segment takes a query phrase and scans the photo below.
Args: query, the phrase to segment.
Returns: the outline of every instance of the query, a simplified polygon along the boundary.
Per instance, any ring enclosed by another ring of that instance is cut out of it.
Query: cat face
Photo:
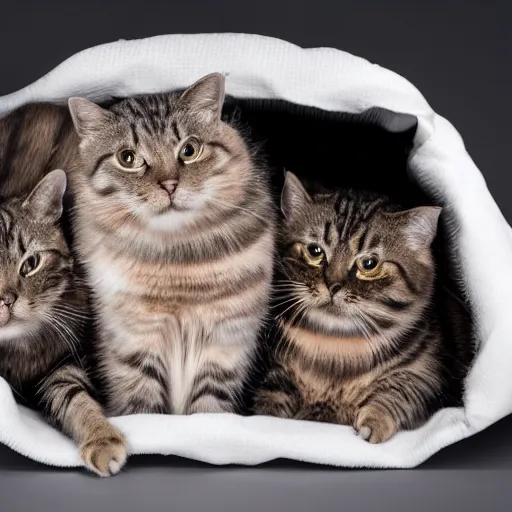
[[[382,197],[356,192],[309,195],[294,174],[287,173],[282,196],[282,209],[286,219],[281,250],[282,266],[288,282],[283,283],[281,288],[290,300],[292,314],[319,330],[344,336],[360,336],[369,337],[412,325],[431,297],[434,278],[434,268],[430,246],[436,234],[438,218],[441,209],[436,207],[422,207],[399,212]]]
[[[250,167],[250,158],[243,141],[235,130],[221,121],[221,112],[224,99],[224,79],[220,74],[207,75],[180,95],[176,93],[146,96],[127,99],[106,110],[84,99],[72,98],[69,103],[71,114],[80,139],[80,155],[88,172],[87,185],[92,189],[98,209],[112,208],[122,212],[153,230],[175,230],[209,216],[214,217],[237,201],[244,184],[243,167]]]
[[[66,174],[62,171],[58,170],[50,173],[37,185],[28,198],[8,200],[0,208],[0,343],[36,333],[44,322],[57,322],[53,313],[69,283],[72,264],[70,254],[58,222],[62,212],[62,199],[66,185]]]

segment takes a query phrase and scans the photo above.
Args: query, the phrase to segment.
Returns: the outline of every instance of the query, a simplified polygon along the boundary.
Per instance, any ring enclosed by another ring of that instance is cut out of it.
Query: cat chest
[[[142,329],[139,324],[139,330],[123,333],[119,331],[117,336],[105,339],[105,346],[113,350],[113,360],[117,361],[117,370],[122,373],[124,382],[121,387],[132,389],[139,386],[150,397],[149,401],[157,406],[158,410],[176,414],[189,414],[195,412],[220,412],[213,398],[201,398],[213,388],[224,396],[230,395],[240,383],[255,346],[254,330],[243,321],[233,324],[216,324],[194,314],[189,314],[183,317],[171,316],[162,321],[153,322],[147,320]]]
[[[235,314],[244,306],[250,308],[267,300],[271,275],[271,265],[255,265],[253,261],[243,265],[230,265],[223,261],[192,264],[181,264],[169,262],[138,262],[96,257],[90,266],[90,277],[98,293],[99,300],[109,309],[116,309],[112,313],[130,317],[140,311],[147,315],[155,317],[168,314],[179,315],[183,312],[195,311],[200,316],[210,316],[212,312],[217,312],[217,321]]]
[[[66,355],[67,351],[65,347],[61,347],[56,342],[53,347],[50,342],[46,342],[46,347],[42,348],[38,344],[32,351],[30,348],[19,350],[5,347],[0,350],[0,377],[4,378],[10,385],[18,387],[30,383],[35,384],[40,381],[49,374],[50,369],[56,367],[56,363]],[[20,339],[19,344],[24,343]]]
[[[208,345],[208,332],[196,332],[197,336],[194,340],[191,335],[183,332],[176,333],[173,328],[171,332],[167,333],[170,337],[164,343],[161,353],[161,359],[167,375],[167,385],[166,392],[169,412],[176,414],[187,414],[195,391],[198,387],[200,377],[208,368],[210,358],[215,358],[215,347]]]

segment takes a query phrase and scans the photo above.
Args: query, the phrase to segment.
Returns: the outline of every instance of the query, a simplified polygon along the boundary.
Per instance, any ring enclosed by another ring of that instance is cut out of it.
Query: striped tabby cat
[[[443,340],[432,305],[435,274],[431,245],[436,233],[440,207],[423,207],[402,211],[383,197],[361,192],[318,193],[311,196],[293,174],[287,173],[282,196],[282,210],[286,221],[280,249],[283,280],[275,286],[282,299],[277,322],[278,342],[272,348],[272,365],[255,400],[255,412],[283,417],[322,421],[352,425],[363,438],[372,443],[385,442],[401,429],[412,429],[424,422],[443,387]]]
[[[253,360],[257,333],[266,314],[273,266],[273,209],[265,178],[238,132],[220,119],[224,96],[224,81],[222,75],[214,74],[201,79],[182,94],[176,93],[144,96],[123,100],[106,110],[84,99],[72,98],[69,105],[80,141],[81,166],[72,176],[72,188],[76,196],[76,231],[78,247],[94,291],[94,307],[98,317],[98,357],[110,412],[120,415],[136,413],[166,413],[229,412],[237,410],[243,382]]]
[[[101,476],[107,476],[118,472],[126,460],[126,449],[123,435],[107,421],[100,406],[92,397],[91,385],[84,369],[84,362],[80,342],[89,321],[86,291],[77,275],[73,259],[59,224],[62,211],[62,199],[66,185],[66,174],[58,170],[50,173],[39,183],[28,197],[6,199],[0,204],[0,376],[6,379],[20,402],[43,411],[49,421],[76,441],[87,467]]]

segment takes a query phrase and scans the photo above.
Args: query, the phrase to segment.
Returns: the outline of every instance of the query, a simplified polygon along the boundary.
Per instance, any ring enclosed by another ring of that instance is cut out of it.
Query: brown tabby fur
[[[80,168],[71,175],[77,202],[76,230],[78,247],[93,288],[94,307],[98,317],[98,346],[99,366],[105,385],[109,411],[115,414],[160,413],[232,412],[238,410],[244,381],[251,365],[256,347],[256,336],[266,314],[273,266],[273,213],[264,173],[256,167],[250,151],[236,129],[219,119],[224,97],[224,83],[221,75],[209,75],[182,93],[163,94],[127,99],[107,110],[83,99],[70,99],[70,107],[80,139]],[[199,158],[186,163],[179,154],[189,140],[196,140]],[[128,148],[135,155],[133,168],[123,167],[119,156]],[[174,183],[172,194],[165,188]]]
[[[255,412],[291,418],[323,421],[351,425],[365,439],[373,443],[385,442],[399,430],[415,428],[425,421],[443,389],[443,367],[444,345],[437,318],[432,306],[435,271],[430,246],[436,233],[439,208],[425,207],[402,212],[383,197],[355,191],[309,195],[295,176],[288,172],[282,198],[282,208],[285,215],[284,231],[280,248],[283,282],[276,284],[276,292],[283,300],[277,306],[279,314],[276,326],[278,342],[270,347],[272,355],[270,369],[255,399]],[[379,261],[374,273],[360,269],[357,265],[371,255]],[[318,261],[307,252],[313,245],[321,248],[324,258]]]
[[[126,444],[122,433],[108,422],[98,402],[93,398],[94,392],[87,374],[83,346],[91,319],[86,288],[63,232],[60,217],[62,210],[62,198],[66,185],[66,177],[62,171],[49,172],[55,167],[69,166],[73,161],[77,143],[70,117],[65,108],[42,104],[23,107],[0,120],[0,170],[2,205],[0,210],[2,271],[0,275],[0,294],[15,293],[17,301],[4,311],[9,320],[0,330],[0,375],[9,382],[18,400],[43,412],[47,420],[73,439],[78,444],[81,456],[87,467],[101,476],[117,473],[126,461]],[[34,275],[26,278],[19,275],[19,265],[35,252],[43,259],[41,269]],[[37,189],[26,199],[33,187]]]

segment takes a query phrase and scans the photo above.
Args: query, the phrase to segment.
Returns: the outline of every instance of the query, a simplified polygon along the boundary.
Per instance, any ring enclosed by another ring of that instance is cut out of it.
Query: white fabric
[[[261,417],[244,418],[233,415],[160,416],[142,415],[114,418],[113,422],[126,433],[132,453],[175,454],[216,464],[234,463],[255,464],[281,457],[344,466],[410,467],[419,464],[441,448],[481,430],[512,411],[512,342],[512,315],[508,312],[512,299],[512,265],[502,264],[512,260],[511,230],[488,191],[480,173],[466,152],[460,136],[448,122],[434,113],[420,93],[404,78],[367,61],[333,49],[304,49],[276,39],[240,34],[162,36],[138,41],[121,41],[89,49],[71,57],[47,75],[26,88],[0,99],[0,116],[27,102],[40,101],[65,102],[69,96],[85,96],[95,100],[183,88],[209,72],[219,71],[227,75],[227,94],[250,98],[276,98],[333,111],[360,112],[374,105],[419,117],[419,128],[410,162],[411,172],[422,185],[447,205],[458,223],[456,257],[464,276],[464,285],[474,306],[481,349],[475,365],[467,378],[466,409],[446,409],[439,412],[423,427],[415,431],[401,433],[385,444],[371,445],[356,437],[350,427]],[[16,404],[7,382],[0,380],[0,440],[17,451],[38,461],[60,466],[78,466],[82,463],[72,442],[45,424],[38,415]]]

